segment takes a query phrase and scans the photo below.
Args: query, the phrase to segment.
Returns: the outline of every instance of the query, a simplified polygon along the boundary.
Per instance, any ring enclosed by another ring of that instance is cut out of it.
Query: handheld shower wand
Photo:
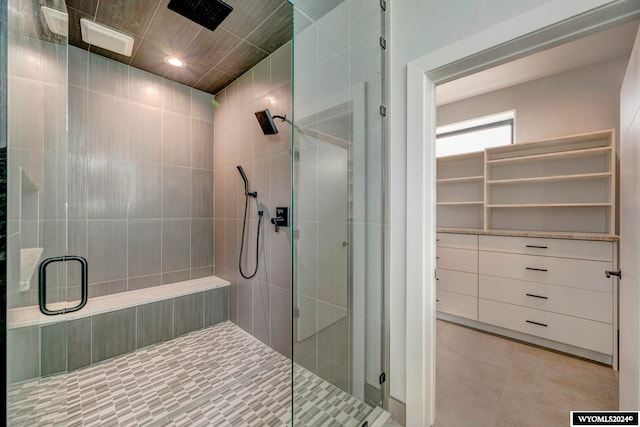
[[[242,167],[243,166],[238,165],[237,168],[244,182],[245,196],[249,197],[257,198],[257,192],[249,192],[248,187],[249,189],[248,179]]]
[[[241,242],[238,265],[240,273],[244,279],[251,279],[256,275],[259,267],[259,254],[260,248],[259,244],[260,238],[260,230],[264,213],[263,210],[258,210],[259,221],[258,222],[256,242],[256,258],[255,269],[253,273],[249,275],[244,273],[242,267],[242,258],[244,247],[245,232],[247,219],[248,203],[250,197],[257,199],[257,192],[249,192],[249,186],[248,179],[242,167],[238,164],[237,168],[244,182],[245,202],[245,208],[244,212]]]

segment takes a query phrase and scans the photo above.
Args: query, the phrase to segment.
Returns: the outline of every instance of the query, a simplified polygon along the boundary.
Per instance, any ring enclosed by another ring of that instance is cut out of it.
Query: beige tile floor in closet
[[[437,321],[436,427],[532,426],[539,427],[569,426],[569,410],[616,410],[618,406],[618,374],[609,367],[589,362],[446,322]]]

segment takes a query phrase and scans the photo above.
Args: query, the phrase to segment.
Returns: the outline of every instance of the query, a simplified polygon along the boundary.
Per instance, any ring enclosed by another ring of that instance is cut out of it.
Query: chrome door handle
[[[51,316],[56,315],[79,311],[87,304],[88,298],[88,265],[87,261],[84,257],[71,255],[69,256],[54,257],[43,260],[40,264],[39,269],[39,304],[40,310],[43,314]],[[78,261],[81,265],[81,301],[77,306],[55,310],[49,310],[46,306],[46,267],[50,264],[57,262],[65,262],[67,261]]]

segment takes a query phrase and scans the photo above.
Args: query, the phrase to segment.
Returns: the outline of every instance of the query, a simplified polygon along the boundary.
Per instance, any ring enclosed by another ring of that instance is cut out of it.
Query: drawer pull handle
[[[531,248],[544,249],[548,249],[548,247],[547,246],[533,245],[526,245],[527,248]]]
[[[436,260],[439,260],[439,256],[436,256]]]
[[[439,242],[441,240],[437,238],[436,241],[437,242]]]
[[[546,272],[549,270],[545,269],[537,268],[526,267],[526,270],[537,271]]]
[[[540,326],[546,327],[549,325],[542,323],[536,322],[534,321],[526,320],[527,323],[534,324]]]
[[[532,294],[526,293],[526,296],[542,299],[543,299],[547,300],[548,298],[548,297]]]
[[[436,302],[439,302],[439,299],[436,299]]]

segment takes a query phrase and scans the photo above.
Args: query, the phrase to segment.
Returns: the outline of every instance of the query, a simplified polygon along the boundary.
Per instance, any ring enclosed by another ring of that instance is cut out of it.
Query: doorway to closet
[[[570,410],[613,410],[629,408],[625,378],[618,379],[618,369],[633,365],[627,359],[637,354],[631,337],[620,331],[624,286],[615,275],[620,265],[625,265],[624,238],[629,232],[624,226],[626,199],[636,194],[629,166],[636,153],[623,142],[634,137],[631,111],[636,111],[620,92],[638,72],[633,70],[638,21],[629,22],[439,85],[436,89],[436,270],[436,426],[493,425],[568,425]]]

